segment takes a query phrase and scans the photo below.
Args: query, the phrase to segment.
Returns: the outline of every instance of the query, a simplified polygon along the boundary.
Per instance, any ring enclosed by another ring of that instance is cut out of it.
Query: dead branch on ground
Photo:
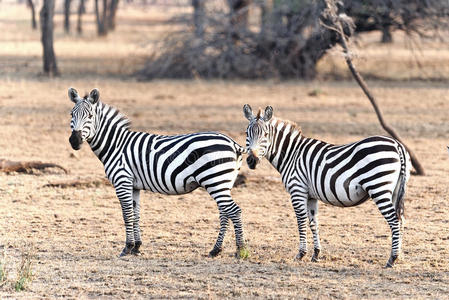
[[[109,181],[105,178],[100,178],[102,179],[92,179],[78,180],[58,181],[54,182],[50,182],[42,186],[45,187],[68,188],[76,188],[83,187],[87,188],[94,187],[98,187],[104,185],[110,185]]]
[[[13,161],[4,159],[0,159],[0,172],[10,173],[11,172],[29,173],[33,173],[33,169],[38,170],[43,170],[49,168],[57,168],[63,170],[67,175],[68,170],[61,166],[53,163],[46,163],[35,161],[27,162],[17,161]]]

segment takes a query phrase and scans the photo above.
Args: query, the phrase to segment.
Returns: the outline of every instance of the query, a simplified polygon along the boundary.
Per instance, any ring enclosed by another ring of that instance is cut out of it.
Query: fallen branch
[[[416,156],[406,144],[402,140],[397,132],[390,126],[386,122],[376,100],[362,77],[355,67],[352,61],[349,48],[346,39],[346,35],[344,32],[343,27],[347,28],[353,26],[352,20],[345,15],[337,15],[337,9],[334,0],[326,0],[328,7],[327,13],[333,16],[335,28],[331,28],[339,34],[340,38],[340,43],[343,49],[345,60],[352,75],[359,85],[371,103],[374,109],[381,126],[384,130],[394,138],[403,144],[407,150],[409,152],[412,164],[416,172],[416,175],[425,175],[424,169],[418,160]]]
[[[34,161],[29,162],[15,161],[8,160],[4,159],[0,159],[0,171],[3,172],[8,173],[12,172],[31,173],[33,169],[38,170],[42,170],[48,168],[57,168],[63,170],[67,175],[68,171],[68,170],[61,166],[53,163],[45,163]]]
[[[102,185],[110,185],[109,181],[105,178],[101,179],[97,179],[79,180],[59,181],[57,182],[50,182],[47,184],[43,185],[43,187],[48,187],[65,188],[84,187],[88,188],[93,187],[98,187]]]

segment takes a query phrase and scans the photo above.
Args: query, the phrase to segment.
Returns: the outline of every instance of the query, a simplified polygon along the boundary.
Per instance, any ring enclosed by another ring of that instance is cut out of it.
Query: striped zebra
[[[392,244],[391,255],[385,267],[392,267],[401,251],[402,227],[406,184],[409,178],[411,165],[409,155],[404,146],[392,138],[380,136],[373,136],[354,143],[338,146],[302,136],[300,127],[294,123],[272,117],[274,111],[269,105],[263,113],[260,109],[255,117],[249,105],[245,105],[243,109],[245,117],[249,120],[246,142],[249,153],[247,160],[248,165],[251,169],[255,169],[261,158],[266,157],[280,173],[286,189],[290,194],[298,225],[299,233],[299,252],[295,258],[301,260],[307,252],[306,237],[306,219],[308,218],[311,231],[313,235],[314,249],[312,261],[317,261],[321,249],[318,228],[318,199],[331,205],[343,207],[357,206],[371,197],[391,228],[392,236]]]
[[[104,165],[106,175],[114,187],[122,209],[126,232],[126,245],[120,255],[140,254],[140,247],[142,243],[139,224],[140,216],[140,189],[168,195],[178,195],[188,193],[202,186],[217,203],[219,212],[220,230],[214,247],[209,254],[212,258],[220,254],[229,219],[233,222],[238,252],[244,248],[244,241],[241,217],[241,210],[231,197],[231,190],[242,163],[242,155],[246,150],[229,137],[220,133],[208,132],[169,136],[131,131],[129,120],[116,109],[99,101],[99,91],[95,89],[82,99],[74,88],[69,88],[68,93],[70,100],[75,103],[71,113],[71,135],[69,139],[72,149],[79,150],[83,142],[87,141],[92,150]]]

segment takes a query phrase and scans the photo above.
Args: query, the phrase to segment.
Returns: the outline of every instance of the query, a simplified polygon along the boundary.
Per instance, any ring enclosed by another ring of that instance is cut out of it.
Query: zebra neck
[[[282,173],[289,161],[291,161],[296,152],[297,146],[304,138],[302,137],[300,128],[293,123],[287,121],[277,120],[273,120],[270,124],[269,134],[271,143],[269,144],[266,157],[270,162],[278,171]]]
[[[123,148],[124,142],[130,133],[129,129],[130,121],[116,109],[108,105],[100,103],[98,106],[96,128],[96,134],[89,143],[92,150],[103,163],[104,165],[114,153],[116,150],[120,150]]]

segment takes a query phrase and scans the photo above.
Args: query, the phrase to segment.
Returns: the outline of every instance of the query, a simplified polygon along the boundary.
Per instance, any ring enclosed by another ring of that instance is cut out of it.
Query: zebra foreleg
[[[125,225],[126,237],[126,244],[123,250],[119,256],[121,257],[130,254],[135,246],[134,231],[134,222],[133,199],[133,190],[132,183],[125,182],[127,183],[123,182],[118,186],[116,186],[116,193],[121,205]]]
[[[140,232],[140,227],[139,223],[140,219],[140,190],[133,189],[133,208],[134,216],[133,229],[135,244],[134,248],[132,248],[131,253],[135,255],[141,255],[141,253],[139,249],[142,244]]]
[[[213,249],[209,252],[209,257],[214,257],[218,255],[222,250],[222,244],[227,230],[228,222],[228,217],[223,211],[219,209],[220,217],[219,215],[220,221],[220,228],[217,240],[215,244]]]
[[[295,259],[300,260],[306,255],[307,251],[307,234],[306,230],[307,210],[307,193],[295,193],[291,195],[292,205],[294,209],[297,221],[299,234],[299,251],[295,258]]]
[[[316,262],[319,260],[319,256],[321,248],[319,235],[318,222],[318,201],[315,199],[311,199],[309,198],[307,202],[307,208],[310,228],[313,235],[314,247],[314,252],[312,258],[312,262]]]
[[[388,191],[384,193],[379,192],[376,194],[383,194],[379,196],[374,198],[373,199],[381,213],[384,217],[388,223],[390,227],[392,235],[392,245],[390,258],[385,266],[387,268],[392,267],[395,263],[401,252],[402,240],[401,225],[391,199],[392,193]]]

